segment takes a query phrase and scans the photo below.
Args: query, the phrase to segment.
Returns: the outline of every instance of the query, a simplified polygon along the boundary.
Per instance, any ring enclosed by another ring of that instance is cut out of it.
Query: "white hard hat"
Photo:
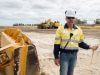
[[[68,17],[75,17],[76,13],[76,11],[71,9],[65,11],[65,16]]]

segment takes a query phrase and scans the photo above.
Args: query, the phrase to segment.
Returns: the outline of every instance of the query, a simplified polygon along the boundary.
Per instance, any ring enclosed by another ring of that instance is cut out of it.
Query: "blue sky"
[[[45,20],[46,19],[51,18],[53,20],[58,20],[63,24],[65,21],[65,13],[64,15],[65,10],[69,8],[73,9],[77,11],[77,18],[89,20],[89,22],[95,20],[96,18],[100,18],[100,1],[98,0],[0,0],[0,25],[11,25],[15,23],[19,23],[32,24],[39,23]]]

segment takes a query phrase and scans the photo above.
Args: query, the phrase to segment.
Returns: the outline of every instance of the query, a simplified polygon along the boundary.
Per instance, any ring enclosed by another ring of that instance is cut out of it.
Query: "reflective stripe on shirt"
[[[77,43],[79,43],[79,41],[71,39],[70,42]],[[66,42],[70,39],[62,39],[62,42]]]
[[[70,50],[75,50],[79,48],[77,47],[65,47],[66,51],[67,49]],[[64,49],[64,47],[61,47],[61,49]]]
[[[55,37],[55,40],[61,40],[61,38],[57,37]]]

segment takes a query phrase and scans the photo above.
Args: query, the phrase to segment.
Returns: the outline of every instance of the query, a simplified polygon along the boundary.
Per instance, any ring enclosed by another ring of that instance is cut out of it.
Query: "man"
[[[65,12],[66,18],[66,22],[64,26],[61,26],[57,29],[56,34],[54,46],[54,53],[55,59],[55,63],[58,67],[60,64],[60,75],[73,75],[74,69],[76,63],[78,50],[78,47],[80,47],[84,49],[90,49],[95,50],[99,47],[97,46],[90,46],[84,42],[84,36],[82,31],[79,27],[75,25],[75,17],[76,11],[72,10],[66,10]]]

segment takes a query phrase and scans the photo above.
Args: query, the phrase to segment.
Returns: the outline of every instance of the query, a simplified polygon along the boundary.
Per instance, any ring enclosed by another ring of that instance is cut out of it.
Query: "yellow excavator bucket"
[[[40,75],[40,69],[38,57],[35,45],[33,44],[32,43],[30,39],[24,34],[23,35],[22,31],[16,28],[9,28],[5,29],[2,33],[1,31],[0,44],[1,45],[0,52],[0,75]]]

